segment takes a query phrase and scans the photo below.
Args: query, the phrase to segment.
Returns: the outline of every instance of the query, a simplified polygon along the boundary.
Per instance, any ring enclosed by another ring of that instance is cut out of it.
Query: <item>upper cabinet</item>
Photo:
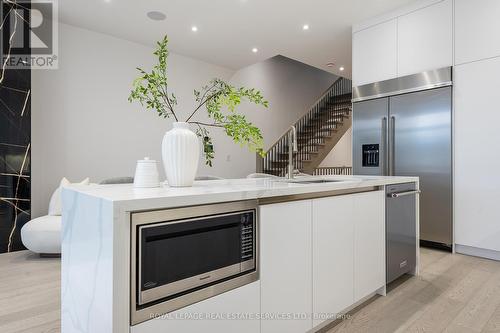
[[[358,31],[353,34],[352,54],[353,58],[353,85],[356,86],[388,79],[393,78],[397,76],[397,20],[394,19],[389,21]]]
[[[388,17],[382,17],[379,22],[375,21],[371,25],[367,24],[358,26],[354,28],[352,44],[353,86],[366,84],[453,65],[453,0],[433,1],[427,0],[400,11]],[[476,1],[464,0],[457,1],[474,3]]]
[[[500,0],[455,0],[455,64],[457,65],[482,59],[500,56]]]
[[[398,48],[397,52],[398,56],[398,76],[403,76],[420,72],[453,65],[453,37],[452,0],[446,0],[399,17],[398,20]],[[472,2],[469,0],[464,0],[464,2]]]

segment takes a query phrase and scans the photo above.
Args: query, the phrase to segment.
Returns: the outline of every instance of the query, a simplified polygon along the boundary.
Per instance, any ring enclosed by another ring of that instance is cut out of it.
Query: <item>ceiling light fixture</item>
[[[252,47],[252,52],[255,53],[259,52],[258,51],[258,49],[254,47],[253,49]]]
[[[166,15],[163,13],[159,11],[149,11],[146,16],[152,20],[157,21],[162,21],[166,19]]]
[[[344,71],[345,68],[342,66],[338,69],[341,71]]]
[[[332,62],[330,62],[325,65],[328,67],[333,67],[335,64]]]
[[[304,30],[309,30],[309,25],[308,24],[304,24],[302,28]]]
[[[195,32],[199,31],[198,30],[197,26],[192,26],[191,29],[191,31]]]

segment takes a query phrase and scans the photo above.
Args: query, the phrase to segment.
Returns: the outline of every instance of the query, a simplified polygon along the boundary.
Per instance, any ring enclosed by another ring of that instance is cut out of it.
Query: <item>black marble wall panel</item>
[[[3,68],[3,61],[0,66],[0,253],[24,249],[20,237],[20,229],[30,218],[30,140],[31,126],[30,111],[31,77],[30,69],[15,69]],[[5,55],[6,49],[2,46],[2,60]],[[5,41],[3,32],[0,37]]]

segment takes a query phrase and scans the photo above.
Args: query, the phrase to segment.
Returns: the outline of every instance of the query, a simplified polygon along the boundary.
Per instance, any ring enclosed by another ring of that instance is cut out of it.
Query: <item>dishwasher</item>
[[[416,265],[417,248],[416,211],[416,197],[420,192],[416,187],[416,183],[402,183],[404,184],[386,185],[386,280],[387,284],[393,281],[399,277],[414,270]]]

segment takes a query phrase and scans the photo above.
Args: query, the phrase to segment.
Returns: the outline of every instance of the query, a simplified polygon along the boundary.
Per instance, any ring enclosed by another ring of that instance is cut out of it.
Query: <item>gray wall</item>
[[[264,135],[266,148],[270,147],[290,126],[309,110],[309,108],[331,85],[338,77],[330,73],[282,56],[277,56],[242,69],[236,72],[231,79],[234,84],[254,87],[260,90],[270,103],[269,109],[261,112],[248,112],[249,117],[260,127]],[[245,111],[251,110],[251,106],[244,106]]]

